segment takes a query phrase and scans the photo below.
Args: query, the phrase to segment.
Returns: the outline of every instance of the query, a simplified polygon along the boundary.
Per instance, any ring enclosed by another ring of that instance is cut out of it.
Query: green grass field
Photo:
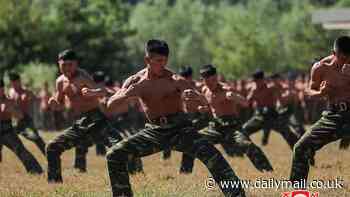
[[[92,196],[90,197],[110,196],[108,177],[106,171],[106,163],[104,157],[97,157],[95,153],[95,147],[89,148],[88,163],[88,173],[80,173],[72,168],[74,152],[69,150],[62,155],[62,163],[64,184],[47,184],[46,179],[46,174],[39,176],[28,175],[15,155],[6,148],[3,149],[3,160],[0,164],[0,197],[57,197],[62,196],[77,197]],[[143,158],[145,174],[139,174],[131,177],[134,193],[136,197],[156,197],[160,196],[179,197],[195,197],[206,196],[210,197],[223,196],[218,189],[211,190],[205,189],[205,180],[207,180],[209,174],[205,167],[198,161],[196,161],[194,173],[190,175],[179,175],[178,172],[181,156],[178,152],[173,152],[172,158],[167,161],[161,161],[159,153],[148,157]],[[350,183],[350,150],[346,151],[342,151],[338,150],[338,142],[327,146],[317,153],[316,160],[316,166],[311,168],[309,180],[333,180],[338,177],[344,180],[344,189],[312,189],[319,192],[319,197],[350,196],[349,181]],[[291,163],[291,151],[288,146],[277,133],[272,133],[270,140],[270,144],[262,148],[273,164],[275,171],[271,173],[261,173],[255,169],[247,158],[230,158],[225,155],[237,175],[242,179],[256,181],[257,179],[264,180],[268,180],[273,178],[277,180],[287,179],[289,175]],[[270,188],[266,189],[250,188],[246,190],[247,196],[262,197],[282,196],[282,192],[288,191],[288,189],[282,189]],[[47,164],[45,158],[33,144],[25,139],[21,138],[24,143],[34,154],[46,171]],[[47,142],[59,133],[41,133]],[[260,132],[252,137],[253,141],[260,145]]]

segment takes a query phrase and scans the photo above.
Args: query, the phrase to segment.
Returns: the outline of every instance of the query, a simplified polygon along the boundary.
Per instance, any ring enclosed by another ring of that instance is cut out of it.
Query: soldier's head
[[[79,59],[76,53],[76,52],[71,49],[67,49],[59,53],[58,58],[58,62],[59,68],[61,73],[68,78],[72,78],[74,77],[79,63]]]
[[[154,39],[150,39],[152,40],[147,41],[145,45],[145,54],[144,61],[148,68],[150,68],[153,73],[157,75],[161,75],[168,61],[169,52],[169,48],[167,43],[165,41]]]
[[[271,75],[270,78],[274,83],[281,83],[282,79],[281,75],[279,73],[275,73]]]
[[[264,71],[260,69],[257,69],[252,75],[252,79],[257,82],[260,82],[264,80],[265,76]]]
[[[350,37],[348,36],[341,36],[334,41],[333,52],[336,58],[337,64],[343,65],[344,64],[350,64]]]
[[[94,82],[98,84],[100,83],[104,83],[105,81],[105,73],[102,71],[97,71],[95,72],[94,72],[92,77],[93,77]]]
[[[192,80],[193,72],[192,67],[190,66],[183,66],[181,67],[180,67],[179,71],[179,75],[188,80]]]
[[[212,88],[216,87],[218,83],[218,79],[217,74],[216,67],[210,64],[206,65],[201,66],[200,71],[201,78],[203,79],[204,84],[210,88]]]
[[[13,88],[16,90],[18,90],[22,87],[21,83],[21,79],[19,74],[13,71],[8,74],[11,86]]]

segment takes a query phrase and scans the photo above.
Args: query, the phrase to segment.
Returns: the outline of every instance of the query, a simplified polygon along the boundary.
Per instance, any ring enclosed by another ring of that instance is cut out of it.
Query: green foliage
[[[308,70],[310,61],[315,58],[326,55],[331,42],[340,32],[327,32],[320,27],[311,23],[311,14],[316,8],[308,1],[297,0],[293,1],[287,0],[265,0],[233,1],[192,1],[177,1],[170,6],[166,1],[156,0],[139,3],[131,13],[130,26],[138,32],[128,40],[131,51],[138,63],[142,63],[143,51],[143,43],[150,38],[159,38],[167,40],[172,50],[170,64],[175,68],[182,65],[191,65],[197,70],[199,65],[213,63],[229,78],[235,78],[245,76],[257,68],[262,68],[270,72],[285,71],[289,69],[295,69]],[[328,2],[324,1],[317,3],[324,5]]]
[[[337,4],[338,7],[346,7],[346,8],[350,7],[350,0],[339,0]]]
[[[133,68],[127,65],[129,60],[125,43],[125,38],[131,34],[127,26],[128,16],[128,8],[124,6],[118,0],[112,1],[73,1],[69,0],[51,1],[49,4],[46,0],[20,1],[0,0],[0,35],[2,39],[0,41],[0,72],[4,72],[7,69],[34,61],[38,61],[53,64],[56,62],[58,53],[67,48],[72,48],[77,50],[82,59],[82,66],[90,71],[103,70],[115,77],[120,77],[130,72]]]
[[[323,30],[320,26],[311,23],[311,13],[318,8],[330,7],[337,3],[337,7],[346,7],[350,5],[350,0],[224,0],[217,1],[211,0],[188,0],[184,1],[168,0],[81,0],[77,1],[67,0],[52,1],[42,0],[0,0],[0,75],[11,69],[17,69],[23,67],[31,62],[40,62],[51,65],[55,64],[58,53],[67,48],[76,49],[82,58],[81,66],[91,72],[98,70],[102,70],[119,80],[124,78],[137,69],[136,65],[143,65],[143,50],[144,44],[148,39],[155,38],[165,39],[169,44],[171,49],[169,65],[176,70],[179,66],[188,65],[193,66],[196,74],[200,65],[212,63],[218,66],[220,72],[224,73],[229,78],[234,78],[246,76],[256,68],[262,68],[269,72],[284,71],[290,69],[308,70],[310,60],[327,54],[333,40],[343,32],[335,31],[330,32]]]
[[[20,65],[19,68],[18,72],[20,73],[22,83],[26,85],[25,86],[34,88],[35,89],[40,89],[44,87],[44,82],[48,82],[50,88],[52,91],[55,87],[55,82],[57,75],[58,71],[58,67],[55,65],[50,65],[42,63],[34,62],[24,65]]]
[[[154,0],[138,4],[131,14],[130,21],[131,28],[133,28],[138,32],[128,40],[128,42],[131,54],[135,57],[135,63],[142,64],[143,51],[144,43],[151,38],[158,38],[166,40],[170,47],[170,64],[175,68],[185,65],[192,65],[196,66],[211,61],[211,55],[205,45],[206,39],[209,35],[209,32],[213,30],[212,24],[214,24],[215,16],[213,7],[205,5],[197,1],[177,1],[177,3],[171,6],[168,5],[166,1],[158,0]]]

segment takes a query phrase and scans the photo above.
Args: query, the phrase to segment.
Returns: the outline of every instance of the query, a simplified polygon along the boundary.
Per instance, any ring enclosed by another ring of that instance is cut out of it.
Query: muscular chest
[[[330,87],[335,89],[340,90],[340,89],[344,91],[346,90],[350,90],[350,76],[342,73],[333,69],[329,69],[328,68],[327,73],[323,74],[321,78],[321,81],[326,81],[329,83]]]
[[[81,95],[81,90],[84,86],[83,84],[78,82],[64,81],[63,84],[63,90],[64,94],[65,94],[69,97],[75,97]]]
[[[179,98],[181,95],[181,91],[179,87],[177,86],[176,82],[171,79],[159,79],[151,82],[147,83],[143,86],[143,95],[144,99],[148,100],[150,99],[159,101],[160,100],[167,101],[165,100]]]
[[[215,92],[208,89],[207,89],[204,94],[205,97],[209,104],[213,106],[214,105],[218,105],[222,103],[225,103],[224,94],[224,92],[219,91],[215,91]]]

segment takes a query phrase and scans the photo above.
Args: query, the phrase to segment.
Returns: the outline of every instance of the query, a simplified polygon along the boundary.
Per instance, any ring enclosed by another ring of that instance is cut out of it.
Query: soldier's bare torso
[[[162,76],[158,77],[152,76],[147,69],[143,69],[137,74],[131,77],[130,83],[128,88],[130,96],[136,96],[141,98],[142,102],[142,106],[148,118],[152,120],[152,119],[171,114],[174,114],[179,112],[183,112],[182,102],[182,98],[181,96],[184,89],[190,87],[189,83],[184,80],[179,78],[175,74],[168,70],[165,70]]]
[[[266,83],[264,81],[264,83],[258,86],[257,83],[251,86],[251,89],[249,93],[248,94],[248,100],[250,100],[255,103],[255,106],[258,107],[274,107],[276,103],[276,93],[274,89],[275,88],[268,87]]]
[[[209,104],[212,113],[215,117],[219,117],[227,115],[232,115],[237,116],[239,115],[239,111],[238,104],[234,101],[226,98],[226,94],[228,90],[222,85],[224,84],[218,84],[217,88],[213,90],[211,90],[206,86],[203,87],[202,92],[207,100]]]
[[[342,71],[343,65],[338,65],[332,64],[328,62],[325,60],[321,61],[317,63],[313,66],[318,77],[317,78],[317,83],[322,83],[322,81],[326,81],[331,89],[327,95],[327,98],[330,103],[336,103],[344,101],[350,102],[350,75],[347,73]]]
[[[91,84],[93,83],[91,78],[82,70],[78,69],[76,75],[73,79],[69,79],[63,75],[60,76],[56,81],[57,86],[59,90],[65,98],[69,101],[71,108],[80,113],[90,111],[99,107],[99,103],[100,103],[98,99],[94,97],[84,97],[82,94],[82,89],[85,87],[89,88],[93,88]]]
[[[9,99],[5,97],[1,98],[0,99],[0,120],[11,120],[13,112],[14,112],[16,104],[14,101]]]
[[[30,112],[30,108],[34,98],[34,94],[30,91],[25,89],[17,90],[17,91],[13,88],[12,87],[9,91],[9,96],[12,100],[16,101],[15,102],[20,108],[23,113],[29,114]]]

